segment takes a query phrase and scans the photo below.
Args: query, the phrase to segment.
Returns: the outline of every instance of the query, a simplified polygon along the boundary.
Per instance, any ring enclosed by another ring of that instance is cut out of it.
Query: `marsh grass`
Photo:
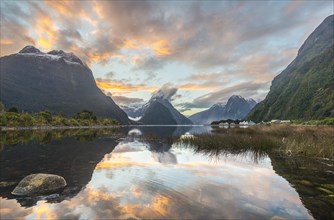
[[[175,139],[174,143],[179,144],[195,146],[198,151],[213,151],[220,152],[241,153],[249,151],[252,151],[260,155],[264,153],[277,153],[290,156],[296,156],[317,157],[334,159],[334,127],[324,126],[302,126],[280,125],[262,125],[260,126],[254,126],[246,128],[233,128],[227,129],[218,127],[214,128],[213,133],[207,134],[203,134]]]

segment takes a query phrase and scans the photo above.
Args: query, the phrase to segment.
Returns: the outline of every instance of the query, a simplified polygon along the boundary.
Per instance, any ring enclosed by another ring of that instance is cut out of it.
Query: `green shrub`
[[[37,113],[36,116],[39,117],[43,118],[47,123],[51,123],[52,121],[52,114],[48,111],[44,111]]]
[[[93,113],[93,112],[85,110],[82,111],[76,114],[75,118],[78,119],[87,120],[91,120],[96,121],[97,119],[97,118]]]
[[[11,112],[18,113],[18,109],[15,107],[10,107],[7,112]]]
[[[18,126],[20,121],[20,114],[15,112],[5,112],[7,113],[3,114],[4,118],[3,122],[4,121],[6,122],[6,126]]]
[[[73,117],[69,118],[64,115],[60,114],[52,116],[51,112],[47,111],[42,111],[32,115],[27,113],[9,112],[5,112],[0,115],[0,126],[47,126],[45,125],[54,126],[81,126],[104,125],[114,125],[118,124],[118,122],[110,118],[97,119],[93,112],[85,111],[78,113]]]
[[[19,124],[25,126],[32,126],[33,124],[32,118],[31,115],[30,115],[26,113],[23,113],[19,115]]]

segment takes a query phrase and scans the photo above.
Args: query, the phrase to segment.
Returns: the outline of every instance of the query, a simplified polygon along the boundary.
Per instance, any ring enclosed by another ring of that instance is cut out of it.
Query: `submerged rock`
[[[27,176],[19,182],[19,183],[16,187],[12,192],[12,194],[22,196],[37,195],[54,192],[63,188],[67,185],[67,184],[64,178],[60,176],[51,174],[32,174],[28,176]]]

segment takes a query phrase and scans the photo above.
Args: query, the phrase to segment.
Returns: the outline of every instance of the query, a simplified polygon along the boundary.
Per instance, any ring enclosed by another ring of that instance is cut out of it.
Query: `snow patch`
[[[142,117],[143,116],[136,117],[132,117],[128,116],[129,119],[135,121],[139,121]]]

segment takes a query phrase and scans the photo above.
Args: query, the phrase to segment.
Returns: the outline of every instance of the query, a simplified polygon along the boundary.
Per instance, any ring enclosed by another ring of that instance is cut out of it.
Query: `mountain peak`
[[[334,15],[331,15],[324,19],[324,20],[309,36],[305,41],[298,51],[298,53],[297,57],[306,57],[306,61],[311,59],[315,56],[324,51],[333,41],[333,37],[334,33],[333,29],[334,23]]]
[[[232,99],[244,99],[242,96],[238,95],[232,95],[229,99],[229,100]]]
[[[28,45],[26,46],[22,49],[18,52],[20,53],[41,53],[41,51],[35,47],[31,45]]]
[[[49,51],[48,54],[57,55],[61,56],[65,56],[67,54],[62,50],[51,50],[53,51]]]
[[[18,53],[2,57],[0,57],[1,65],[0,77],[1,101],[6,106],[14,106],[23,111],[32,113],[46,110],[55,113],[63,113],[67,115],[73,115],[83,110],[92,111],[98,117],[106,117],[115,119],[124,124],[129,124],[130,122],[125,113],[114,103],[112,99],[104,94],[97,86],[91,70],[87,67],[83,67],[80,63],[79,59],[74,54],[61,51],[53,51],[49,53],[42,52],[33,46],[26,46]]]
[[[29,46],[25,46],[21,51],[20,49],[19,54],[27,56],[35,56],[48,59],[58,59],[62,58],[67,61],[73,63],[79,64],[84,66],[87,67],[87,66],[81,59],[71,52],[68,53],[63,51],[64,50],[53,50],[47,53],[45,53],[41,51],[35,47],[31,45],[27,45]]]
[[[80,64],[83,65],[85,64],[81,61],[81,59],[76,56],[76,55],[71,52],[69,53],[65,52],[62,50],[53,50],[49,52],[46,54],[56,55],[62,57],[71,62],[75,62]]]
[[[233,95],[229,98],[227,103],[218,103],[213,105],[208,109],[201,112],[196,113],[190,116],[189,119],[193,121],[193,123],[198,124],[209,124],[213,121],[216,121],[224,119],[243,119],[250,111],[256,104],[256,103],[257,102],[252,99],[244,99],[242,96],[238,95]]]

